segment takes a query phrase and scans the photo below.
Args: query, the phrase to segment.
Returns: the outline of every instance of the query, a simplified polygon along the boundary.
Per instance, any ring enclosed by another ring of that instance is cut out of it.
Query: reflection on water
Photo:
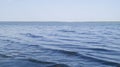
[[[39,23],[35,23],[29,24],[31,23],[22,24],[12,23],[6,24],[5,23],[0,25],[0,67],[119,67],[120,65],[120,23],[64,23],[60,24],[54,23],[44,23],[46,24]]]

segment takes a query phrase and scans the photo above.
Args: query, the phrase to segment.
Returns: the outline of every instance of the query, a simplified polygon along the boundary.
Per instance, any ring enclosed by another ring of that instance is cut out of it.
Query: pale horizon
[[[50,21],[71,22],[86,22],[103,21],[120,21],[120,7],[119,9],[120,4],[120,0],[99,0],[101,1],[95,0],[63,0],[43,0],[45,1],[41,0],[0,0],[0,10],[1,8],[0,15],[0,21],[40,21],[38,22],[43,21],[48,22],[48,21],[52,22]]]

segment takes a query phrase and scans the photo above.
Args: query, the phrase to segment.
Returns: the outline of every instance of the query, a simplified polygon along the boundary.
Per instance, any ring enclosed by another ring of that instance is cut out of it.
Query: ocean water
[[[30,22],[32,23],[23,22],[25,23],[19,22],[5,22],[7,23],[1,22],[0,25],[0,67],[120,67],[120,23],[110,22],[105,22],[107,23],[101,22],[103,23],[98,22],[97,24],[97,22],[91,23],[93,22],[79,23],[66,23],[62,22],[60,23],[54,22],[38,23]]]

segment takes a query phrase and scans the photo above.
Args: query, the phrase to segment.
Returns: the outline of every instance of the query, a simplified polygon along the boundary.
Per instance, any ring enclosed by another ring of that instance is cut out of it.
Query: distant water
[[[7,23],[2,22],[1,24],[0,22],[0,67],[120,67],[120,23],[109,22],[105,23],[101,23],[93,22],[95,23],[90,22],[86,23],[63,23],[65,22],[59,23],[55,22],[37,23],[32,22],[30,23],[20,23],[5,22]]]

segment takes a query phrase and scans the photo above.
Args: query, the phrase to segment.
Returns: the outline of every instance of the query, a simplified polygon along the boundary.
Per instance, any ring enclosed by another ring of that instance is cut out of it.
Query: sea
[[[13,22],[0,22],[0,67],[120,67],[120,22],[19,22],[15,21]]]

